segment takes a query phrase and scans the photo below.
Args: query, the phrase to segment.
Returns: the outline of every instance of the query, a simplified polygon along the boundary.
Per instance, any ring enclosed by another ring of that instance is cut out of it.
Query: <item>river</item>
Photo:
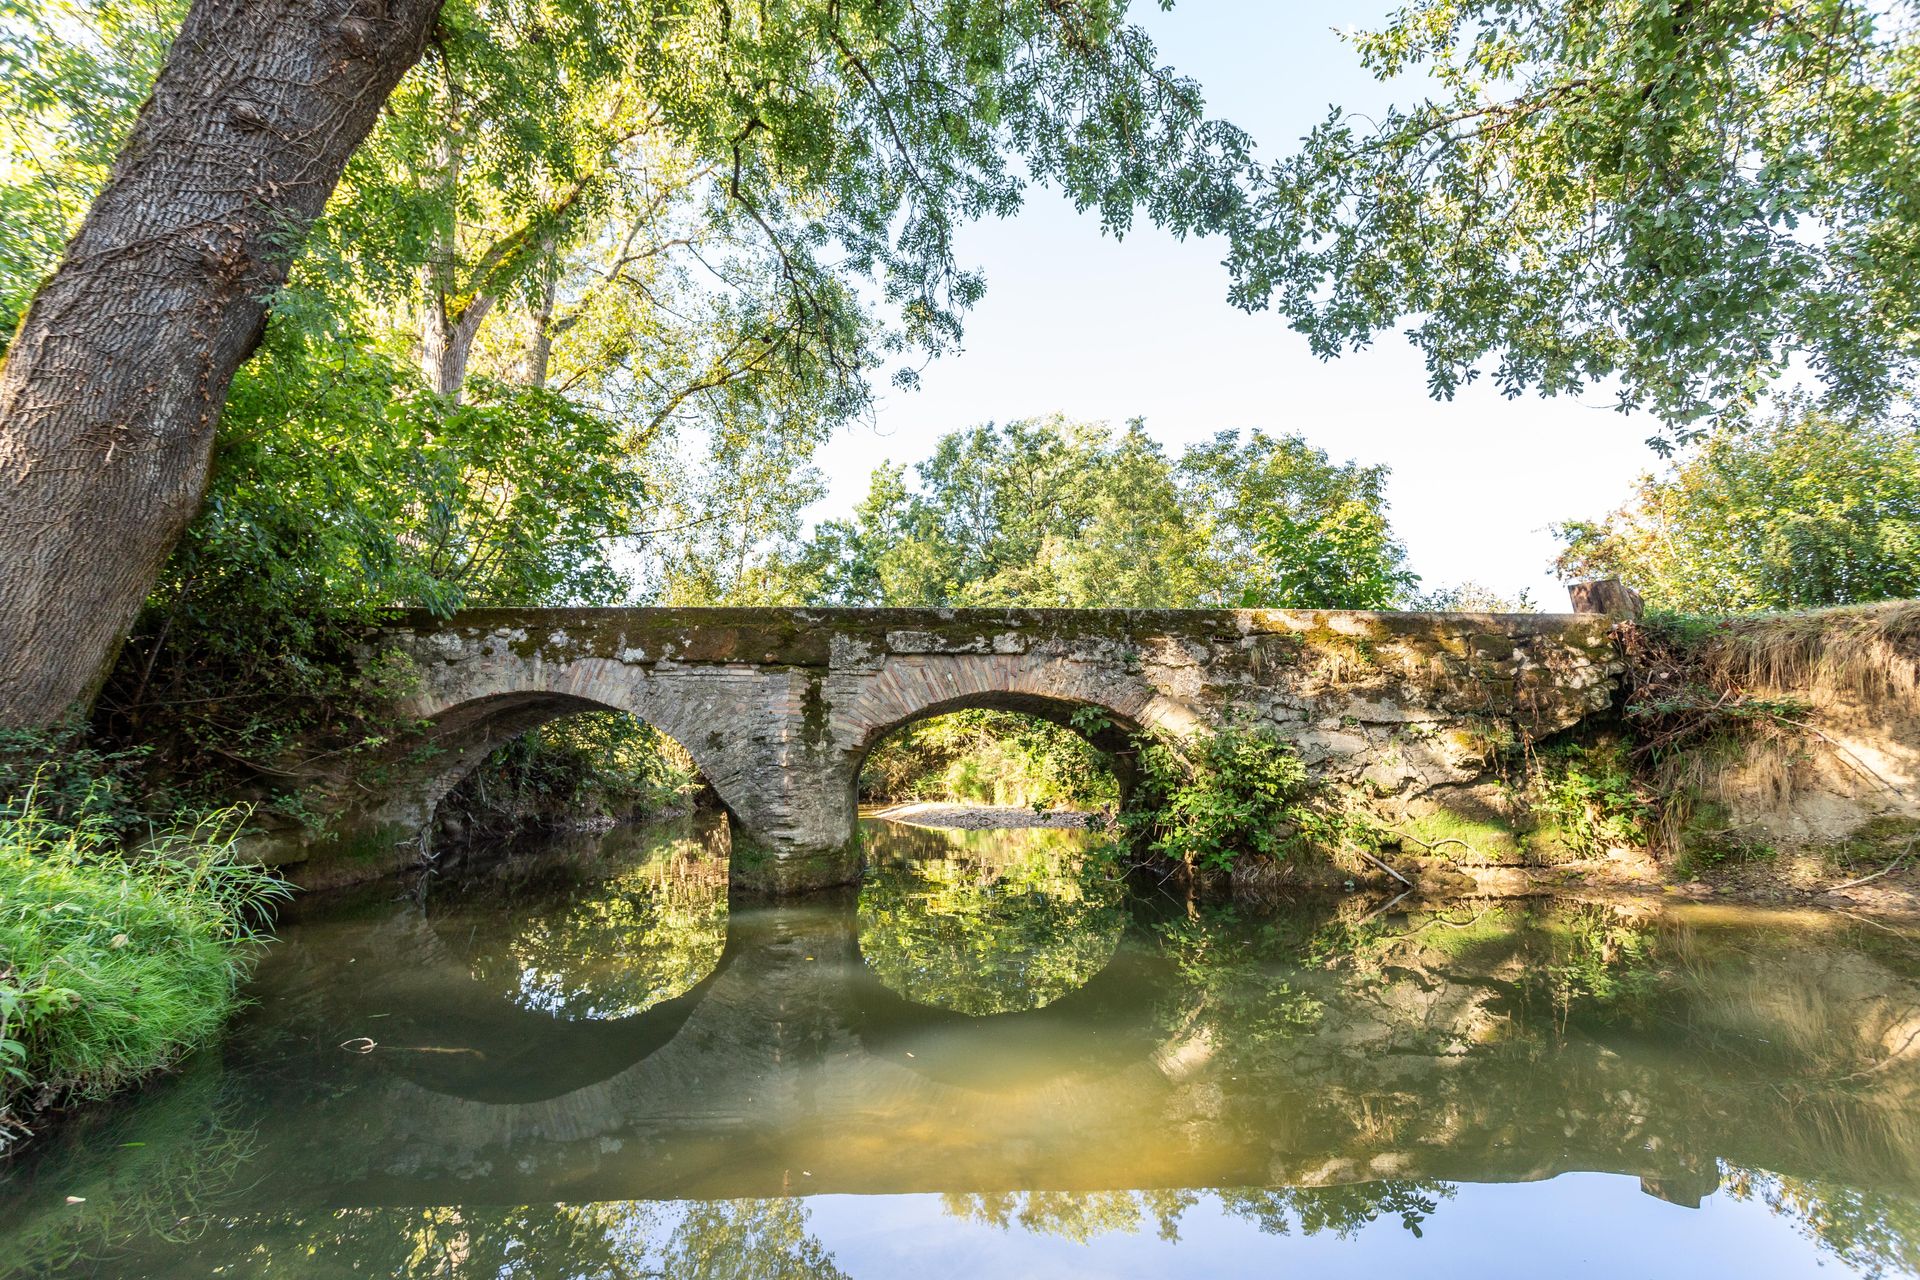
[[[131,1098],[75,1116],[0,1174],[0,1276],[871,1277],[1295,1275],[1744,1277],[1913,1274],[1920,1265],[1920,936],[1835,914],[1543,900],[1422,905],[1344,897],[1225,908],[1117,878],[1093,834],[1068,830],[944,832],[867,822],[869,874],[860,889],[779,905],[728,903],[723,828],[693,823],[524,842],[486,864],[306,901],[283,922],[226,1041]]]

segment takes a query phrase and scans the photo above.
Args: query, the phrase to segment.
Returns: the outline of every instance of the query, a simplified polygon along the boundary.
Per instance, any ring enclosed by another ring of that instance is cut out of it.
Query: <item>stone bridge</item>
[[[781,893],[847,882],[859,874],[855,808],[858,775],[869,751],[891,732],[925,718],[976,706],[1020,711],[1072,726],[1105,748],[1124,747],[1130,735],[1149,730],[1178,739],[1237,718],[1272,726],[1293,741],[1312,770],[1395,812],[1411,812],[1487,786],[1492,743],[1556,733],[1609,706],[1619,668],[1604,616],[1237,610],[833,609],[491,609],[405,620],[373,636],[368,656],[403,661],[417,674],[401,711],[424,735],[360,784],[364,798],[346,825],[358,835],[360,879],[390,868],[395,842],[423,830],[440,798],[491,749],[549,719],[604,708],[631,713],[683,744],[733,819],[735,885]],[[347,880],[336,857],[331,870],[317,862],[310,882]]]

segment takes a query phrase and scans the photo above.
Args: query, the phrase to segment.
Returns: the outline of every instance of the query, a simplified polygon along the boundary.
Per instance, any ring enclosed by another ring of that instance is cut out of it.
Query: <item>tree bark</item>
[[[457,313],[448,311],[448,295],[431,289],[424,306],[422,341],[422,368],[435,392],[458,404],[462,396],[473,346],[481,324],[494,305],[494,299],[486,295],[475,296]]]
[[[544,261],[539,298],[533,318],[533,334],[527,360],[526,384],[543,390],[548,384],[554,335],[554,311],[557,300],[559,271],[554,242],[550,237],[540,246]]]
[[[45,724],[93,696],[167,555],[203,499],[215,429],[232,376],[261,340],[271,296],[284,283],[291,257],[396,83],[423,53],[442,0],[195,0],[114,168],[57,269],[36,295],[0,372],[0,725]]]

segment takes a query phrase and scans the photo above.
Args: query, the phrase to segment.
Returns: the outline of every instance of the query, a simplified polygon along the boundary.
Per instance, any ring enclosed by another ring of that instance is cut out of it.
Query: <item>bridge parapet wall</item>
[[[1609,707],[1620,668],[1604,618],[1587,615],[1514,615],[1245,610],[824,609],[504,609],[405,619],[374,637],[371,650],[405,655],[419,677],[401,712],[430,726],[386,797],[365,816],[391,828],[423,825],[440,797],[487,751],[539,722],[590,708],[616,708],[639,716],[684,744],[736,820],[736,878],[745,886],[782,892],[842,882],[857,874],[853,801],[860,766],[873,744],[905,723],[965,707],[1005,707],[1066,720],[1078,707],[1098,707],[1120,731],[1152,730],[1180,738],[1238,717],[1272,726],[1296,744],[1309,768],[1335,781],[1361,786],[1386,810],[1410,812],[1486,783],[1487,743],[1518,732],[1541,738]]]

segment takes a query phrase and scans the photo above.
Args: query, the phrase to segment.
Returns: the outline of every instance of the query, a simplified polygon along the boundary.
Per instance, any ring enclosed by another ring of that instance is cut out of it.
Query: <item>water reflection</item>
[[[843,1280],[829,1249],[810,1232],[807,1205],[797,1198],[684,1203],[639,1202],[501,1207],[351,1208],[221,1223],[193,1239],[193,1261],[184,1264],[177,1246],[120,1255],[115,1261],[123,1274],[158,1277],[211,1275],[457,1277],[492,1280],[621,1280],[652,1275],[692,1280],[750,1277],[774,1280]]]
[[[1920,947],[1905,933],[1831,916],[1581,903],[1463,903],[1387,911],[1351,898],[1249,912],[1129,899],[1086,862],[1083,836],[1050,832],[963,838],[880,829],[877,870],[860,894],[727,911],[714,848],[687,831],[525,852],[486,879],[345,903],[288,926],[228,1047],[125,1106],[82,1119],[0,1177],[0,1274],[505,1276],[1001,1274],[1082,1267],[1162,1274],[1278,1267],[1428,1273],[1610,1266],[1618,1274],[1804,1274],[1817,1258],[1869,1276],[1920,1268]]]
[[[1095,856],[1086,832],[1062,830],[935,831],[876,822],[868,825],[869,869],[858,895],[859,939],[863,960],[889,989],[911,1001],[972,1016],[1036,1010],[1085,985],[1112,961],[1128,918],[1118,875]]]
[[[725,822],[711,819],[682,828],[624,827],[594,838],[575,838],[570,849],[552,850],[552,867],[572,875],[560,893],[550,868],[536,892],[517,876],[490,882],[494,892],[457,894],[441,910],[439,897],[429,901],[428,917],[438,933],[465,961],[474,980],[520,1008],[570,1019],[626,1019],[686,992],[715,969],[726,941],[728,873]]]

